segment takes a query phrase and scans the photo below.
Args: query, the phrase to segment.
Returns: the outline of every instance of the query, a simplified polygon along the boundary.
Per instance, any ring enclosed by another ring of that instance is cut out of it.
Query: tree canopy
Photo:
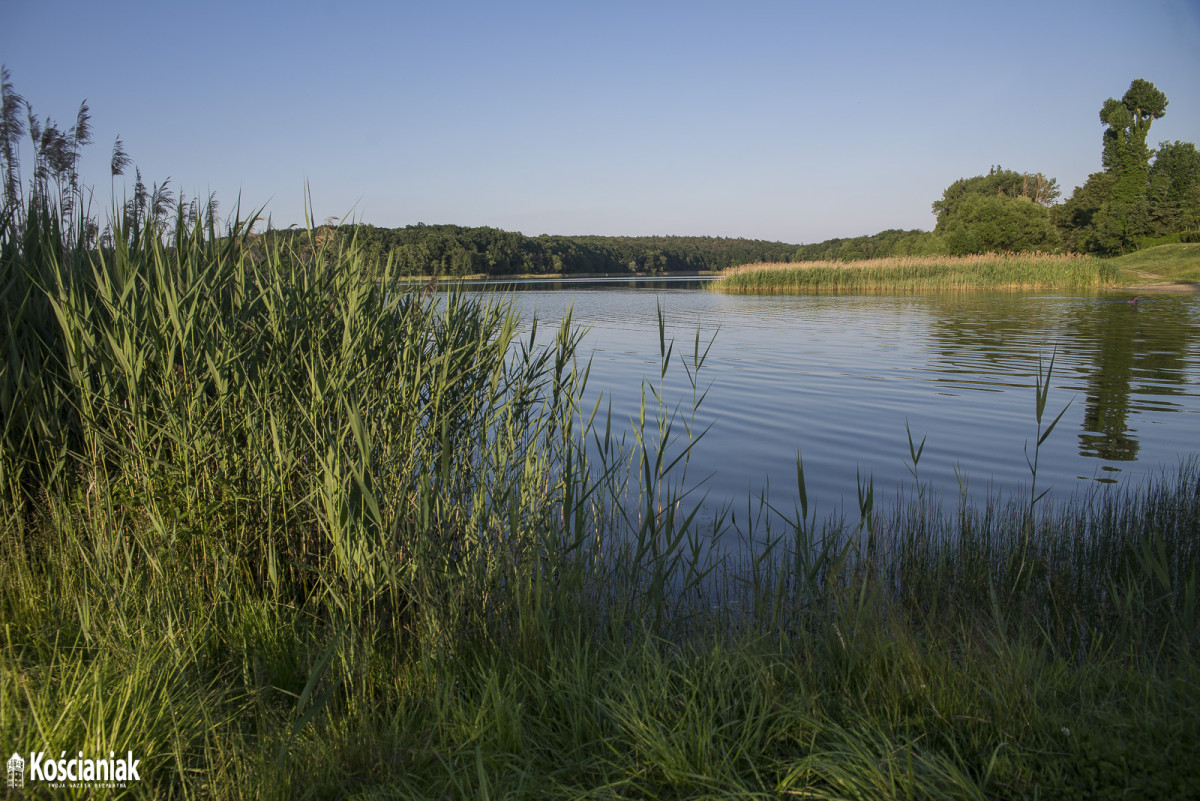
[[[1011,198],[1025,198],[1042,206],[1050,206],[1061,194],[1056,179],[1048,178],[1042,173],[1020,173],[994,165],[986,175],[960,179],[952,184],[944,191],[942,199],[933,203],[932,208],[938,219],[937,230],[943,230],[954,217],[960,202],[971,196],[1001,196]]]
[[[1048,209],[1023,196],[973,194],[965,197],[948,215],[942,231],[947,252],[952,255],[963,255],[990,252],[1052,251],[1059,247],[1060,236],[1051,221]]]
[[[931,205],[938,219],[934,232],[942,238],[945,251],[953,255],[1000,251],[1054,250],[1059,246],[1061,238],[1052,224],[1048,207],[1060,194],[1056,179],[1047,177],[1042,173],[1024,173],[993,166],[987,174],[957,180],[945,190],[941,199]]]
[[[1101,107],[1098,120],[1105,126],[1102,139],[1102,172],[1092,174],[1054,214],[1067,248],[1103,254],[1116,254],[1133,248],[1141,238],[1173,233],[1195,227],[1200,221],[1200,200],[1195,197],[1200,181],[1200,163],[1194,159],[1195,147],[1189,143],[1161,143],[1157,153],[1147,145],[1151,124],[1164,116],[1169,102],[1165,94],[1149,81],[1136,78],[1121,99],[1108,98]]]
[[[1147,146],[1147,137],[1153,121],[1164,116],[1169,100],[1151,83],[1142,79],[1135,79],[1121,100],[1110,98],[1101,107],[1100,119],[1106,126],[1103,136],[1103,166],[1118,176],[1118,184],[1114,189],[1114,197],[1131,203],[1144,196],[1150,151]]]
[[[1160,143],[1148,174],[1148,200],[1155,234],[1163,234],[1185,230],[1194,230],[1200,228],[1200,154],[1193,143],[1177,141]]]

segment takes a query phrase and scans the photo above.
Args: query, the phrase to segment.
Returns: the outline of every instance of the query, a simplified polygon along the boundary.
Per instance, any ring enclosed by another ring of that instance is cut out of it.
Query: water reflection
[[[1071,328],[1082,341],[1092,344],[1093,368],[1089,378],[1084,427],[1079,436],[1080,454],[1115,461],[1133,461],[1138,457],[1139,443],[1129,417],[1134,410],[1134,381],[1138,381],[1137,395],[1140,408],[1171,409],[1180,406],[1162,398],[1186,395],[1189,348],[1195,348],[1196,332],[1194,304],[1179,302],[1178,298],[1152,298],[1139,306],[1118,300],[1101,304],[1092,314],[1074,314],[1070,321]]]
[[[911,486],[906,429],[929,440],[921,466],[922,481],[952,498],[964,481],[978,489],[1017,492],[1029,478],[1024,449],[1036,435],[1033,411],[1035,378],[1055,355],[1049,414],[1072,404],[1042,453],[1038,487],[1054,485],[1056,495],[1087,483],[1172,468],[1200,444],[1200,297],[1157,295],[1131,307],[1120,295],[1062,296],[975,293],[902,297],[864,296],[745,297],[719,295],[682,280],[528,282],[480,287],[479,291],[507,293],[520,311],[550,325],[572,309],[575,321],[590,328],[583,345],[592,358],[591,391],[611,402],[616,422],[636,416],[643,377],[658,374],[657,309],[662,308],[677,354],[716,336],[700,382],[709,389],[696,424],[711,428],[693,456],[693,475],[713,475],[706,485],[711,498],[738,501],[771,485],[772,497],[788,506],[785,487],[795,487],[795,455],[803,454],[810,496],[853,497],[856,473],[873,474],[880,496]],[[692,396],[682,368],[666,377],[667,401],[686,405]]]
[[[1115,462],[1136,462],[1139,451],[1138,431],[1130,417],[1144,411],[1186,411],[1185,404],[1163,399],[1187,396],[1194,379],[1198,327],[1195,297],[1162,295],[1132,306],[1123,298],[1108,296],[1070,297],[1034,297],[1017,295],[961,298],[930,306],[935,315],[931,328],[939,358],[930,368],[944,376],[935,380],[979,389],[994,384],[1011,387],[1030,386],[1040,364],[1048,369],[1051,356],[1056,359],[1056,387],[1084,390],[1078,436],[1078,454]]]

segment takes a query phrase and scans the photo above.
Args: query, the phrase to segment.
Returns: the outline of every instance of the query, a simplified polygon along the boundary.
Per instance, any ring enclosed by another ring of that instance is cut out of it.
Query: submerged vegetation
[[[1114,285],[1116,273],[1107,263],[1092,257],[1035,253],[1006,253],[958,257],[898,257],[849,262],[826,262],[751,264],[726,270],[712,287],[718,291],[733,293],[789,293],[819,291],[925,291],[991,289],[995,290],[1026,289],[1097,290]]]

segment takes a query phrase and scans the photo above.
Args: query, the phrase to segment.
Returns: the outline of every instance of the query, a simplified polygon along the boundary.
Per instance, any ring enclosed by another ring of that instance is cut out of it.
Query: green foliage
[[[1151,83],[1142,79],[1135,79],[1121,100],[1110,98],[1103,105],[1099,115],[1106,128],[1104,133],[1103,164],[1106,170],[1113,172],[1119,177],[1114,196],[1119,202],[1132,203],[1144,195],[1150,152],[1146,142],[1153,121],[1164,116],[1168,101],[1165,95]]]
[[[974,194],[963,198],[939,219],[939,232],[943,235],[947,251],[952,255],[964,255],[990,252],[1055,251],[1060,243],[1058,232],[1051,223],[1049,209],[1024,197],[1010,197],[1003,195],[984,195]]]
[[[1200,157],[1193,143],[1163,142],[1155,152],[1146,145],[1152,121],[1164,115],[1168,102],[1164,94],[1147,81],[1138,78],[1120,100],[1109,98],[1100,111],[1100,121],[1106,125],[1103,142],[1104,172],[1093,174],[1061,207],[1054,209],[1054,220],[1068,249],[1113,256],[1132,250],[1151,237],[1160,237],[1200,226]]]
[[[1155,234],[1162,234],[1200,228],[1200,154],[1193,143],[1177,142],[1161,142],[1149,171],[1148,198]]]
[[[835,238],[818,243],[797,246],[789,258],[779,261],[851,261],[898,256],[931,256],[945,253],[944,243],[937,235],[918,230],[889,229],[873,235],[845,238]]]
[[[1106,178],[1099,180],[1093,174],[1085,187],[1076,190],[1077,202],[1068,201],[1068,208],[1055,217],[1068,243],[1081,251],[1112,255],[1130,250],[1138,238],[1156,233],[1169,233],[1173,215],[1165,204],[1173,182],[1169,176],[1187,160],[1170,153],[1160,172],[1157,191],[1150,193],[1150,160],[1152,153],[1147,144],[1147,136],[1154,120],[1163,116],[1168,102],[1164,94],[1148,81],[1136,78],[1121,100],[1107,99],[1100,112],[1100,120],[1105,126],[1102,159]],[[1185,193],[1186,179],[1180,179],[1180,190]],[[1167,226],[1156,231],[1156,219]]]
[[[932,208],[938,219],[935,230],[942,234],[961,219],[960,206],[970,198],[981,196],[986,197],[1025,198],[1041,206],[1050,206],[1060,195],[1056,180],[1045,176],[1041,173],[1020,173],[993,165],[988,174],[957,180],[944,191],[942,199],[933,203]]]
[[[1060,237],[1054,228],[1047,208],[1059,194],[1056,181],[1039,173],[1020,173],[995,166],[986,174],[956,181],[944,191],[942,199],[932,204],[937,217],[935,233],[940,239],[943,252],[954,255],[1010,251],[1054,251],[1060,246]]]
[[[1052,219],[1061,231],[1064,244],[1069,251],[1088,253],[1108,253],[1121,248],[1118,233],[1109,229],[1109,215],[1107,210],[1116,178],[1111,172],[1099,172],[1091,174],[1082,187],[1078,187],[1066,202],[1052,209]]]

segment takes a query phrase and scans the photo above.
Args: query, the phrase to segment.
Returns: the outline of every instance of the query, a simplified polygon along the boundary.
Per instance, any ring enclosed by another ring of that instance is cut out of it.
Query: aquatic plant
[[[711,287],[718,292],[761,294],[824,291],[895,291],[906,292],[986,289],[999,290],[1044,289],[1100,289],[1114,284],[1115,274],[1101,259],[1074,255],[1031,253],[992,254],[967,256],[898,257],[850,262],[813,262],[750,264],[727,269]]]

